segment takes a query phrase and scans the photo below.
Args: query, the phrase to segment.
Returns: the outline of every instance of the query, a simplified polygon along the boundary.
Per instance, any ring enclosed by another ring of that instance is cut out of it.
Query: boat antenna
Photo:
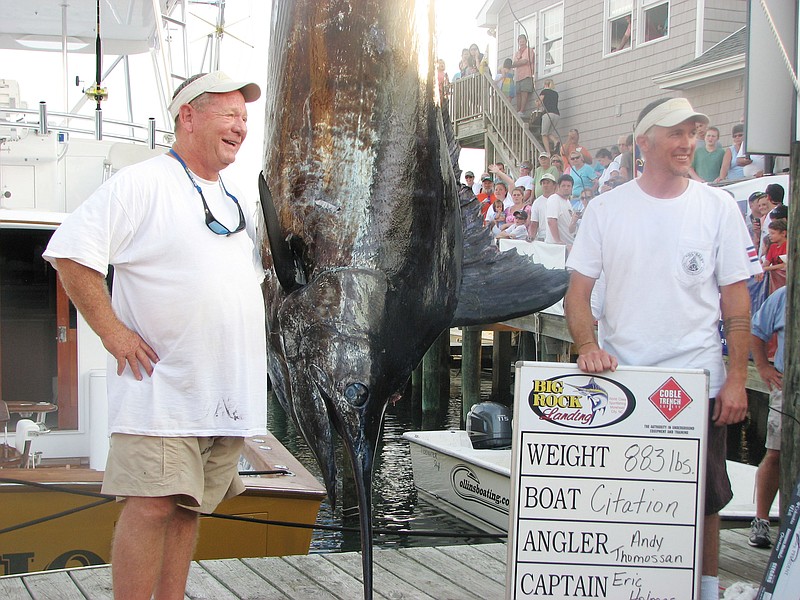
[[[95,84],[86,91],[87,96],[88,96],[96,101],[96,110],[101,111],[101,102],[107,99],[108,95],[105,88],[100,87],[102,75],[102,52],[100,6],[100,0],[96,1],[96,42],[95,49],[96,69]]]

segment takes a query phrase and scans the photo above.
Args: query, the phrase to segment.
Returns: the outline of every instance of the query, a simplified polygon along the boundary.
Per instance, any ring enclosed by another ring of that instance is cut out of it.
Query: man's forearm
[[[565,296],[564,303],[565,315],[569,331],[577,350],[580,352],[581,347],[589,345],[597,342],[595,335],[594,322],[594,318],[591,312],[591,306],[590,302],[586,297],[585,291],[582,286],[576,285],[572,282]],[[573,276],[572,281],[576,279]]]
[[[508,185],[509,194],[514,189],[515,180],[511,176],[504,172],[498,170],[493,172],[493,174],[499,176],[502,181]]]
[[[750,339],[749,323],[750,321],[749,316],[735,316],[724,319],[723,324],[728,352],[728,377],[732,376],[739,380],[745,381],[747,377],[747,367],[749,355]]]
[[[104,275],[88,267],[69,259],[56,259],[60,279],[68,295],[78,310],[90,326],[101,339],[111,334],[122,325],[113,310],[110,297]]]
[[[754,335],[751,335],[751,344],[750,348],[755,366],[760,370],[760,369],[769,365],[767,353],[766,344],[762,339]]]
[[[560,234],[558,230],[558,227],[555,221],[548,218],[548,226],[555,242],[555,243],[564,245],[562,241],[561,242]]]
[[[723,324],[728,351],[728,376],[742,382],[746,381],[747,373],[747,366],[751,339],[750,300],[745,281],[721,287],[721,308]]]

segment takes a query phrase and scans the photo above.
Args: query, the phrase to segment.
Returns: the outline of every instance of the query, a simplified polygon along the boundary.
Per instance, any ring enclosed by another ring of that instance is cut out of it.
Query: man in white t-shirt
[[[609,179],[613,177],[618,177],[620,173],[620,167],[618,161],[619,157],[614,158],[608,149],[602,148],[596,154],[596,158],[600,164],[604,167],[603,173],[599,177],[597,181],[597,190],[598,192]]]
[[[555,244],[566,245],[568,253],[574,240],[579,215],[573,211],[570,199],[572,194],[574,180],[568,175],[562,175],[558,180],[557,192],[549,197],[547,201],[547,227],[545,237],[545,242]]]
[[[68,217],[53,236],[43,256],[57,268],[68,295],[109,352],[107,374],[110,446],[102,491],[125,499],[111,548],[114,597],[183,598],[199,522],[199,514],[212,512],[221,501],[245,490],[236,470],[245,437],[266,432],[266,342],[264,305],[260,285],[264,277],[255,234],[256,203],[247,203],[237,189],[222,180],[219,173],[234,161],[247,133],[247,104],[261,96],[256,83],[234,82],[221,71],[189,77],[176,91],[168,110],[175,121],[175,142],[169,153],[120,170]],[[105,282],[108,265],[114,265],[113,294],[110,298]]]
[[[528,161],[523,161],[519,166],[521,175],[515,180],[509,175],[502,170],[498,164],[493,164],[489,165],[489,172],[499,178],[509,186],[509,191],[511,191],[516,187],[522,187],[525,189],[523,201],[530,204],[534,186],[534,181],[531,175],[531,163]]]
[[[547,205],[548,199],[555,193],[556,185],[556,177],[550,173],[545,173],[541,176],[540,183],[542,189],[542,193],[533,203],[531,209],[531,216],[529,226],[529,238],[532,240],[544,241],[547,228]]]
[[[708,117],[695,111],[685,98],[672,98],[653,102],[640,113],[634,135],[647,165],[641,177],[602,194],[589,202],[566,266],[573,271],[565,303],[566,318],[578,352],[577,366],[584,372],[595,373],[616,369],[617,364],[682,368],[702,368],[710,371],[711,420],[709,424],[701,600],[718,600],[719,511],[733,497],[725,466],[726,425],[739,422],[746,416],[747,400],[745,391],[749,342],[749,297],[746,282],[751,275],[760,272],[754,248],[735,201],[725,193],[687,178],[695,149],[696,123],[708,123]],[[600,340],[594,338],[591,292],[601,273],[606,284],[598,326]],[[722,312],[729,360],[726,374],[717,322]]]

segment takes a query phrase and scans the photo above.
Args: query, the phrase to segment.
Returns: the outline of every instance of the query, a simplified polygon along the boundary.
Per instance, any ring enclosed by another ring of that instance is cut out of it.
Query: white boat
[[[491,532],[509,530],[509,504],[512,494],[510,478],[511,468],[511,449],[474,449],[466,430],[439,430],[407,432],[402,435],[409,442],[415,485],[419,492],[440,507],[474,525]],[[721,519],[738,520],[751,520],[755,514],[754,488],[756,467],[732,461],[726,461],[734,495],[732,500],[721,513]],[[779,517],[777,497],[770,511],[771,520]]]
[[[156,110],[144,123],[133,123],[131,118],[109,119],[95,81],[83,84],[94,96],[86,95],[67,110],[58,111],[26,93],[25,81],[5,77],[25,50],[33,56],[26,64],[33,78],[45,78],[57,91],[59,77],[51,71],[33,68],[42,52],[55,51],[56,69],[77,60],[72,50],[94,53],[97,27],[96,2],[61,3],[48,0],[0,0],[0,217],[0,437],[0,498],[0,576],[12,573],[107,562],[112,531],[120,508],[113,502],[42,523],[34,521],[91,503],[82,497],[55,491],[58,485],[89,493],[98,492],[108,448],[106,397],[106,353],[100,341],[71,304],[53,269],[40,256],[61,220],[117,169],[165,151],[171,144],[173,131],[165,108],[175,82],[170,56],[185,57],[166,40],[184,40],[186,8],[184,0],[102,0],[101,11],[102,47],[109,67],[101,81],[117,81],[113,92],[123,112],[131,116],[137,96]],[[275,473],[244,477],[248,492],[219,506],[219,512],[287,522],[314,523],[325,488],[270,435],[248,441],[243,457],[244,469]],[[307,553],[312,530],[203,518],[197,559]],[[157,68],[146,86],[131,85],[128,68],[136,54]]]

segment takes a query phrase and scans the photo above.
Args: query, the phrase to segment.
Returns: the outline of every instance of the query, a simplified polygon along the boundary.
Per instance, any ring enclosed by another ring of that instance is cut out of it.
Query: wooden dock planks
[[[354,600],[362,597],[361,557],[357,552],[280,557],[210,560],[192,563],[185,598],[195,600],[224,600],[235,599],[258,600],[318,600]],[[374,593],[376,600],[502,600],[504,596],[505,570],[508,549],[504,543],[384,549],[374,550]],[[111,600],[111,572],[109,566],[102,566],[0,577],[0,598],[11,600]],[[740,580],[758,587],[770,552],[752,548],[747,544],[747,529],[722,529],[720,557],[720,581],[723,589]]]

